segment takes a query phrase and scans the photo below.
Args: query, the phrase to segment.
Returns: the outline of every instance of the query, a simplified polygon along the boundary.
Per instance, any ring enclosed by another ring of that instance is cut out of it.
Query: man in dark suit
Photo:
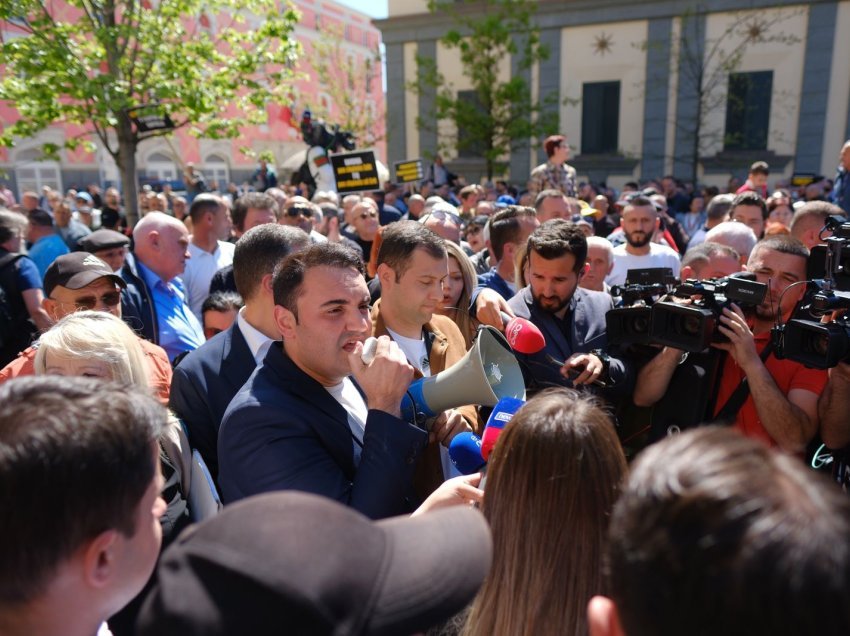
[[[248,230],[237,242],[234,257],[234,274],[237,287],[246,304],[230,328],[214,337],[184,358],[175,369],[170,398],[170,407],[186,424],[191,444],[203,457],[214,479],[218,472],[217,441],[220,424],[228,405],[265,355],[272,341],[281,339],[274,320],[274,300],[272,290],[272,277],[275,266],[293,251],[307,247],[310,238],[300,229],[272,224],[264,224]]]
[[[559,218],[545,223],[532,233],[528,238],[529,270],[529,284],[507,303],[516,316],[528,319],[540,329],[546,340],[546,346],[541,352],[531,355],[516,354],[522,364],[529,389],[541,389],[550,386],[588,385],[601,381],[622,393],[631,383],[631,368],[623,359],[608,355],[605,314],[613,305],[609,294],[580,289],[578,283],[586,268],[587,245],[585,236],[578,226]]]
[[[414,374],[399,346],[385,336],[378,339],[375,359],[367,364],[362,359],[363,342],[370,334],[369,295],[363,274],[362,260],[349,247],[323,242],[291,256],[277,269],[273,284],[275,304],[274,319],[284,342],[272,344],[264,361],[229,405],[219,433],[219,484],[226,504],[262,492],[292,489],[324,495],[348,505],[375,519],[410,512],[416,503],[412,492],[412,473],[427,441],[427,432],[400,419],[400,405]]]

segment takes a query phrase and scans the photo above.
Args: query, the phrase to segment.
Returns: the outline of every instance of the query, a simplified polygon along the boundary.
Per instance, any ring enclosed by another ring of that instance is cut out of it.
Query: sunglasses
[[[60,304],[67,305],[73,305],[79,310],[94,310],[98,305],[98,301],[109,307],[117,306],[121,301],[121,291],[114,291],[103,294],[99,299],[93,295],[79,298],[72,302],[68,302],[51,299]]]
[[[286,210],[286,215],[290,217],[294,217],[303,216],[306,218],[312,217],[313,212],[311,208],[297,207],[291,207]]]
[[[479,226],[469,226],[466,231],[467,236],[480,234],[481,233],[483,228]]]
[[[428,215],[437,219],[441,221],[450,221],[459,226],[462,224],[462,220],[459,215],[449,212],[442,210],[437,210],[429,213]]]
[[[378,216],[377,212],[373,211],[369,211],[371,212],[366,212],[359,214],[359,218],[361,219],[374,218]]]

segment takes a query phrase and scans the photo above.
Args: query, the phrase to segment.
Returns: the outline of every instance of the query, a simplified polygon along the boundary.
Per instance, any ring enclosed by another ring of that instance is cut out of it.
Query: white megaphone
[[[451,367],[433,376],[420,379],[411,384],[401,406],[402,416],[406,421],[420,423],[449,409],[469,404],[495,406],[503,397],[525,398],[525,385],[520,367],[508,343],[499,331],[492,327],[484,326],[479,329],[475,343],[463,358]]]

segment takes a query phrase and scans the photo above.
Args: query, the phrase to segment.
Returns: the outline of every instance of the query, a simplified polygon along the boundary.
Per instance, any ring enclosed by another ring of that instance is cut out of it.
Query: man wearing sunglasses
[[[105,311],[117,317],[122,318],[122,291],[127,286],[122,278],[114,273],[106,263],[92,254],[84,252],[73,252],[59,257],[47,268],[44,279],[44,293],[43,308],[54,323],[77,311],[86,310]],[[150,385],[162,403],[167,403],[172,379],[172,370],[165,351],[160,347],[140,338],[139,342],[145,354]],[[36,342],[0,371],[0,383],[15,377],[34,374],[34,360],[38,346]]]
[[[310,235],[312,243],[317,243],[326,242],[327,238],[317,231],[314,225],[314,219],[316,216],[316,206],[302,196],[294,196],[287,199],[285,203],[282,207],[282,213],[278,215],[278,224],[299,228]]]

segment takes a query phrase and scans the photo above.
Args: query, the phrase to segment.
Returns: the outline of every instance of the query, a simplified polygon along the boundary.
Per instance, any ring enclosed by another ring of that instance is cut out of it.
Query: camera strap
[[[738,386],[715,416],[714,421],[726,425],[733,425],[740,410],[750,394],[750,387],[746,375]],[[773,351],[773,340],[769,340],[767,344],[759,356],[764,363]]]

